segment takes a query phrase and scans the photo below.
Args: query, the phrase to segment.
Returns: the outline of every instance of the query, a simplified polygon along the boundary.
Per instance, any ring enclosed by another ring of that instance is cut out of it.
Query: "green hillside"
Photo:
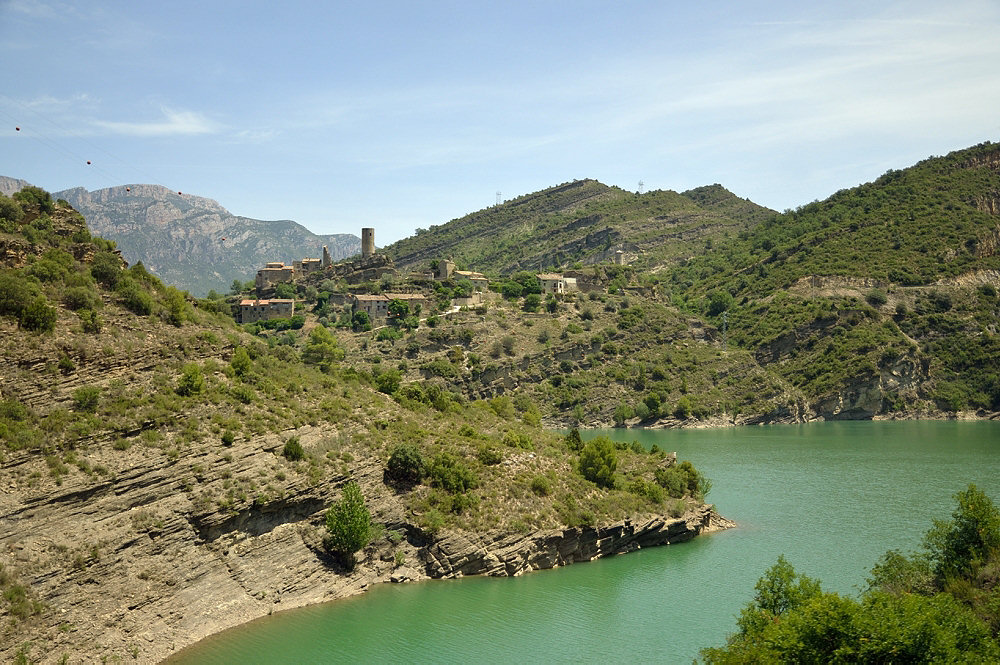
[[[520,270],[560,267],[580,262],[586,265],[613,258],[618,249],[639,265],[654,267],[705,251],[705,238],[726,236],[752,227],[773,212],[737,197],[717,184],[680,194],[670,191],[651,191],[641,195],[605,185],[593,180],[580,180],[533,193],[426,230],[384,248],[400,268],[417,268],[434,259],[450,258],[475,270],[504,275]]]
[[[233,323],[228,302],[197,298],[164,283],[139,263],[127,268],[113,242],[91,235],[80,213],[40,189],[29,187],[0,203],[0,487],[0,661],[25,662],[68,655],[87,661],[157,660],[207,634],[273,611],[359,592],[373,583],[462,574],[461,557],[471,556],[468,571],[512,575],[525,568],[572,563],[574,554],[533,551],[536,533],[593,533],[608,523],[652,525],[649,539],[690,537],[714,518],[702,500],[708,486],[689,465],[676,465],[664,454],[602,442],[588,443],[541,429],[540,422],[468,397],[435,378],[404,379],[350,357],[358,343],[345,344],[312,316],[289,329],[254,335]],[[359,489],[372,524],[361,534],[336,535],[326,508]],[[505,538],[511,561],[478,562],[479,538]],[[550,556],[548,565],[527,557]]]
[[[719,326],[723,310],[727,310],[730,339],[806,392],[808,398],[819,399],[859,378],[875,378],[889,367],[905,365],[906,381],[924,382],[927,395],[944,410],[1000,409],[1000,341],[997,337],[1000,227],[1000,145],[986,143],[898,171],[890,171],[876,181],[836,193],[829,198],[771,218],[733,238],[721,240],[713,251],[691,259],[671,272],[669,285],[674,301],[685,310],[705,315]],[[887,410],[904,409],[904,404],[886,405]]]

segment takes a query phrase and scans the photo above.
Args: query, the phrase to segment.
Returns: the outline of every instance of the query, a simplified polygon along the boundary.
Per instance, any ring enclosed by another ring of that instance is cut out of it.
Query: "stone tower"
[[[327,246],[325,244],[322,248],[322,268],[326,268],[332,265],[332,260]]]
[[[366,228],[362,228],[362,237],[361,241],[362,247],[362,259],[373,257],[375,254],[375,247],[374,228],[364,227]]]

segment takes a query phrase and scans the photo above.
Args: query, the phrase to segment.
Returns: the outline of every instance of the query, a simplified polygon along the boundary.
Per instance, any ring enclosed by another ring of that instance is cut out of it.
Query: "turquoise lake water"
[[[376,587],[362,596],[273,615],[213,636],[174,656],[168,663],[413,663],[630,662],[691,663],[703,646],[721,645],[735,626],[735,616],[752,597],[754,583],[783,553],[797,571],[822,580],[824,588],[852,595],[862,587],[869,569],[887,549],[915,549],[934,518],[948,518],[954,506],[952,495],[972,482],[1000,503],[1000,422],[836,422],[804,425],[712,430],[592,430],[584,433],[585,439],[600,434],[677,452],[679,460],[688,459],[714,482],[709,498],[723,515],[740,523],[736,529],[700,537],[694,541],[512,578],[473,578]]]

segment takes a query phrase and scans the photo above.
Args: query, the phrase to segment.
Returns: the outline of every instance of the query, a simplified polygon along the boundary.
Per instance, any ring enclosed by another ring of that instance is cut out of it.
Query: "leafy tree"
[[[375,377],[375,387],[381,392],[391,395],[399,389],[401,380],[401,376],[398,370],[393,369],[381,373]]]
[[[1000,511],[985,494],[971,483],[966,490],[957,493],[954,497],[958,503],[950,521],[935,520],[933,526],[925,536],[924,544],[929,552],[936,576],[941,580],[951,577],[969,575],[973,567],[987,558],[1000,552]]]
[[[54,203],[50,193],[39,187],[30,185],[25,187],[13,195],[13,199],[21,203],[22,207],[30,209],[36,209],[42,213],[50,213],[54,211]]]
[[[540,296],[535,293],[530,293],[524,297],[523,308],[525,312],[536,312],[540,306],[541,300]]]
[[[296,294],[296,289],[292,284],[285,282],[281,282],[275,288],[275,297],[279,299],[294,299]]]
[[[336,338],[328,329],[322,326],[316,326],[310,332],[302,354],[302,362],[319,366],[324,371],[328,371],[338,362],[344,359],[344,351],[338,346]]]
[[[164,295],[164,300],[167,310],[167,321],[176,326],[181,326],[185,319],[189,318],[189,306],[183,293],[173,286],[168,286]]]
[[[249,354],[244,347],[238,347],[234,351],[230,361],[230,365],[234,372],[239,377],[243,377],[248,374],[252,366],[252,362]]]
[[[715,290],[710,293],[708,297],[707,314],[710,316],[717,316],[730,308],[733,301],[732,295],[727,290]]]
[[[409,309],[408,305],[404,300],[396,298],[391,300],[388,305],[388,314],[390,318],[401,321],[404,318],[409,314]]]
[[[326,513],[326,526],[328,531],[325,541],[327,547],[341,555],[347,568],[353,568],[355,564],[354,553],[365,547],[372,539],[375,531],[370,512],[367,507],[359,485],[353,481],[345,485],[340,501],[332,504]]]
[[[753,601],[741,613],[738,623],[741,634],[747,635],[758,631],[763,626],[791,610],[797,609],[821,593],[821,587],[818,581],[795,572],[782,554],[775,565],[768,569],[755,586],[756,593]]]
[[[122,305],[137,315],[144,316],[148,315],[152,312],[153,304],[151,295],[137,282],[129,277],[124,277],[119,280],[117,284],[116,291],[120,299]]]
[[[17,230],[18,226],[24,215],[23,209],[17,202],[0,192],[0,232],[13,232]]]
[[[3,269],[0,273],[0,315],[10,315],[18,317],[24,309],[39,293],[37,281],[26,278],[17,272]]]
[[[370,317],[366,311],[362,310],[354,311],[352,318],[352,328],[355,332],[368,331],[372,329]]]
[[[609,488],[614,487],[614,474],[617,468],[617,458],[614,444],[606,436],[599,436],[586,443],[580,453],[579,466],[581,474],[587,479],[602,487]]]
[[[579,429],[574,427],[570,431],[565,437],[565,441],[569,450],[578,451],[583,448],[583,441]]]
[[[94,309],[100,304],[100,299],[97,293],[91,288],[83,286],[68,287],[63,295],[63,304],[71,310]]]
[[[475,474],[460,457],[446,451],[435,456],[428,467],[427,474],[432,486],[441,488],[453,493],[461,493],[478,486],[478,479]]]

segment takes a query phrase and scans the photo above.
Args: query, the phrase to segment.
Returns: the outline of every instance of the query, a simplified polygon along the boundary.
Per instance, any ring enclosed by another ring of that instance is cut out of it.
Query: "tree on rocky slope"
[[[374,532],[374,525],[359,486],[354,482],[350,482],[344,488],[340,501],[331,505],[326,514],[326,524],[328,532],[325,541],[326,547],[340,555],[348,568],[353,569],[355,562],[354,553],[366,546],[372,539]]]

